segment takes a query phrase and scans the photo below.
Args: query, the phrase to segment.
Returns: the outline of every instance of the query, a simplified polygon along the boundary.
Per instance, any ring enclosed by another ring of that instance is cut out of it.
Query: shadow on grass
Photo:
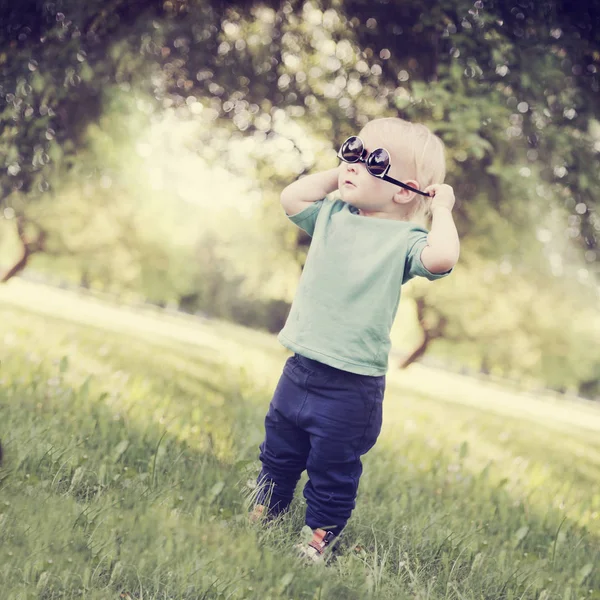
[[[231,545],[230,529],[246,513],[242,487],[251,474],[247,463],[221,461],[209,450],[201,452],[155,423],[120,419],[100,400],[87,398],[85,403],[78,392],[40,389],[35,396],[23,389],[9,399],[0,391],[1,435],[5,442],[5,459],[0,475],[3,514],[0,518],[0,553],[5,592],[44,590],[48,598],[84,589],[117,593],[127,589],[133,596],[158,597],[168,593],[183,598],[197,598],[209,590],[224,590],[229,579],[221,574],[221,583],[215,583],[219,570],[209,566],[220,559],[219,552]],[[252,531],[240,529],[248,544],[253,543]]]

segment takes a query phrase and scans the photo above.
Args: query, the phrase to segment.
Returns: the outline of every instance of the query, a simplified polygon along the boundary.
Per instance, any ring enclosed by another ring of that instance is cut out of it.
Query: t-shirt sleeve
[[[409,235],[407,255],[405,266],[403,282],[404,283],[417,276],[424,277],[430,280],[434,280],[442,278],[452,273],[453,268],[443,273],[432,273],[425,267],[421,259],[421,253],[427,244],[427,231],[419,228],[411,231]]]
[[[324,202],[324,198],[313,203],[309,203],[302,211],[293,215],[287,215],[290,220],[296,225],[305,231],[308,235],[312,237],[317,219]]]

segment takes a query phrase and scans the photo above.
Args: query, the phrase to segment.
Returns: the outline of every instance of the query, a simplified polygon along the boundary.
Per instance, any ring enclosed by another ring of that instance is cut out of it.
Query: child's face
[[[400,194],[412,194],[393,184],[373,176],[368,172],[364,163],[347,163],[343,162],[340,166],[338,185],[342,200],[358,208],[370,211],[387,212],[394,202],[394,197]],[[378,148],[384,147],[390,155],[391,168],[389,172],[390,176],[410,184],[406,177],[409,173],[405,165],[407,152],[402,152],[403,148],[381,132],[375,128],[370,128],[368,126],[359,133],[368,153]]]

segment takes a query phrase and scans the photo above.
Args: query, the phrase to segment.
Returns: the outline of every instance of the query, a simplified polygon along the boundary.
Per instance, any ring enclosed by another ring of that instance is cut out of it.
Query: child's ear
[[[416,193],[401,187],[399,187],[394,195],[394,202],[401,204],[406,204],[411,202],[415,197]],[[420,189],[419,184],[416,180],[408,180],[403,182],[406,184],[417,189]]]

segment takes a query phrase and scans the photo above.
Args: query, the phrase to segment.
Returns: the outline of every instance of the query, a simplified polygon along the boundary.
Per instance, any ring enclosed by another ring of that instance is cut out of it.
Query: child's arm
[[[436,184],[428,187],[425,191],[433,193],[433,198],[431,207],[432,215],[432,226],[428,236],[428,243],[421,253],[421,260],[424,266],[432,273],[445,273],[454,267],[458,260],[460,251],[460,244],[458,235],[451,212],[455,201],[453,189],[447,184]]]
[[[320,200],[338,188],[338,183],[339,167],[336,168],[312,174],[299,179],[286,187],[282,192],[280,198],[280,202],[289,216],[300,212],[310,203]]]

